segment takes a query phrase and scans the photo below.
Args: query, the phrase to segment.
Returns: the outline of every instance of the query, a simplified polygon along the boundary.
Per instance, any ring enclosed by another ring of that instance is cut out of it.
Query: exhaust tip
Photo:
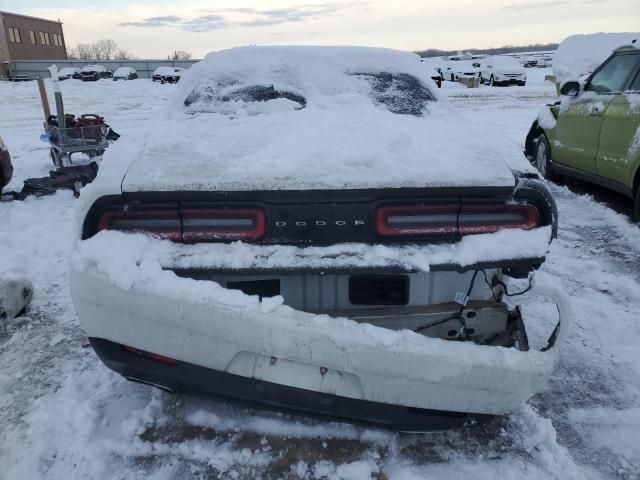
[[[126,375],[125,374],[124,378],[129,381],[155,387],[161,390],[171,394],[175,394],[175,391],[171,388],[165,385],[160,384],[143,379],[134,376]]]

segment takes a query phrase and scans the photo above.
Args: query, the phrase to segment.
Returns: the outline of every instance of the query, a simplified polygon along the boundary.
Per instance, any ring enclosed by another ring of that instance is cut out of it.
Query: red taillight
[[[536,227],[539,222],[539,216],[537,208],[529,204],[523,203],[521,204],[503,204],[497,205],[489,204],[463,205],[460,211],[458,223],[459,233],[463,235],[485,233],[492,233],[502,229],[513,228],[528,230]]]
[[[122,349],[127,352],[135,355],[140,357],[156,361],[167,364],[174,365],[178,363],[176,359],[153,353],[141,350],[136,348],[123,345]]]
[[[533,205],[526,203],[502,204],[477,204],[413,205],[380,207],[376,213],[376,231],[379,236],[396,236],[400,237],[440,235],[454,234],[463,235],[486,233],[490,233],[507,228],[517,228],[527,230],[534,228],[539,225],[539,213],[537,208]]]
[[[174,240],[181,240],[181,224],[179,215],[177,209],[170,210],[151,210],[129,211],[107,212],[101,215],[99,225],[99,229],[117,230],[127,232],[138,232],[149,233],[164,238]]]
[[[181,209],[183,230],[183,240],[188,241],[215,240],[229,240],[258,239],[265,233],[265,221],[263,212],[258,209]]]
[[[183,209],[163,209],[104,212],[100,218],[99,230],[107,229],[128,232],[142,232],[177,241],[238,240],[255,240],[263,236],[265,231],[265,217],[262,210],[253,208]]]
[[[457,233],[457,219],[458,205],[417,205],[415,206],[392,206],[379,208],[376,213],[376,229],[379,236],[398,236],[444,234]]]

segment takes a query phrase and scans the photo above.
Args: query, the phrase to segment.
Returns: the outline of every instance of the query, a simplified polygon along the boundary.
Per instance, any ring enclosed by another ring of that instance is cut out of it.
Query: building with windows
[[[20,60],[67,60],[67,55],[62,25],[61,21],[54,21],[7,12],[0,11],[0,77],[6,77],[9,73],[8,65],[13,61]]]

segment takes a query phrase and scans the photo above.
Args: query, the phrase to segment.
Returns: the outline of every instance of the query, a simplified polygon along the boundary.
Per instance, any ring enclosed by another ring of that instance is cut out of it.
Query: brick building
[[[0,12],[0,77],[7,77],[9,62],[17,60],[67,60],[66,45],[61,21],[54,21],[1,11]]]

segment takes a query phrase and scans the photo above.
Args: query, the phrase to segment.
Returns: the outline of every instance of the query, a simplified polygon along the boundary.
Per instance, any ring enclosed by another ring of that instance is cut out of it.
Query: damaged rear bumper
[[[545,351],[526,351],[429,338],[410,331],[393,331],[346,319],[302,312],[286,306],[269,306],[236,291],[229,301],[227,290],[212,282],[175,277],[172,271],[159,271],[152,281],[117,287],[92,264],[71,272],[71,289],[75,307],[84,330],[102,359],[112,369],[131,379],[159,385],[174,391],[221,396],[354,421],[362,421],[400,430],[427,430],[461,424],[468,414],[493,415],[508,412],[540,390],[553,371],[559,345],[565,338],[572,318],[568,303],[562,292],[538,287],[538,292],[552,298],[558,306],[560,320]],[[176,363],[162,363],[141,355],[142,351],[172,358]],[[157,277],[168,277],[171,288]],[[122,346],[134,347],[135,351],[125,351]]]

